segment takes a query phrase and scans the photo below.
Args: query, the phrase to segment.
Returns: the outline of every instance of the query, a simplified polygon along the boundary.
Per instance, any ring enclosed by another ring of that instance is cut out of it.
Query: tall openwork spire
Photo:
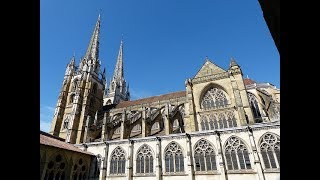
[[[87,51],[86,50],[85,58],[88,59],[98,60],[99,56],[99,43],[100,27],[100,15],[99,13],[98,19],[96,23],[95,28],[92,35]]]
[[[123,39],[121,39],[119,51],[117,61],[114,72],[113,79],[114,80],[119,81],[124,79],[123,66]]]

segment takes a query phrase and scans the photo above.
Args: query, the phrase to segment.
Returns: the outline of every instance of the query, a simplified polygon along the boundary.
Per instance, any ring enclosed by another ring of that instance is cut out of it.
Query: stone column
[[[194,103],[193,90],[193,86],[192,81],[191,79],[187,79],[185,82],[186,90],[186,94],[187,102],[185,108],[186,108],[185,111],[186,113],[184,119],[185,117],[185,132],[193,132],[199,130],[197,117],[196,116],[196,111]]]
[[[147,131],[146,117],[147,113],[146,115],[146,109],[144,106],[142,109],[142,113],[141,111],[142,115],[142,119],[141,122],[142,120],[141,129],[142,133],[142,137],[147,137],[148,136]]]
[[[193,180],[195,179],[194,174],[194,167],[192,150],[191,143],[191,136],[188,134],[186,134],[186,141],[187,151],[186,155],[187,159],[187,167],[186,171],[188,175],[188,179]]]
[[[218,168],[220,167],[221,172],[220,179],[221,180],[228,180],[227,172],[226,163],[224,159],[224,157],[223,148],[220,136],[220,132],[216,131],[216,138],[217,144],[216,142],[218,154],[216,157],[218,158],[216,160],[219,164]]]
[[[126,179],[128,180],[132,180],[133,176],[132,178],[133,174],[133,154],[134,142],[131,140],[129,140],[128,154],[127,165],[127,170],[128,174]]]
[[[157,178],[155,179],[162,180],[162,160],[161,156],[162,158],[161,147],[161,138],[157,137],[155,138],[157,138],[156,151],[156,156],[155,160],[156,164],[156,176]]]
[[[102,127],[101,140],[102,142],[108,140],[108,133],[107,120],[107,116],[105,112],[104,114],[103,123]]]
[[[99,180],[105,180],[106,178],[107,173],[108,161],[108,157],[109,145],[106,141],[105,143],[106,147],[104,149],[104,153],[105,151],[104,158],[103,156],[101,160],[102,162],[101,161],[100,173]]]
[[[121,126],[120,139],[123,140],[121,139],[125,139],[127,138],[128,130],[127,128],[126,130],[126,113],[127,112],[123,111],[121,121]]]
[[[253,130],[249,127],[248,128],[248,133],[250,141],[250,143],[253,153],[254,164],[257,169],[257,173],[259,180],[265,180],[265,179],[264,175],[263,170],[260,159],[259,154],[258,154],[256,145],[253,134]]]
[[[171,125],[169,117],[169,106],[168,103],[165,107],[163,114],[164,113],[162,116],[164,121],[165,131],[165,135],[169,135],[170,133]]]

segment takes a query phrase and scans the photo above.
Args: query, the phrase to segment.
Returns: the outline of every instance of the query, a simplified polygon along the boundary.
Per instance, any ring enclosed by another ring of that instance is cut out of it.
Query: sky
[[[264,19],[258,0],[168,0],[40,0],[40,129],[48,133],[59,93],[61,88],[66,66],[74,54],[78,65],[86,51],[99,13],[101,14],[100,45],[100,52],[99,56],[102,63],[102,67],[106,67],[107,83],[113,74],[121,39],[123,35],[124,47],[123,53],[124,63],[124,75],[126,80],[130,85],[131,100],[185,90],[184,82],[188,78],[193,78],[204,63],[206,56],[213,62],[224,69],[229,68],[230,58],[234,58],[241,68],[244,76],[259,82],[268,82],[280,89],[280,56]]]

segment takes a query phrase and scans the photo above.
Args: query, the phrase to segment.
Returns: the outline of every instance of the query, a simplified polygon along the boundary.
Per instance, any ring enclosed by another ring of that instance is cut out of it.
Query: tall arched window
[[[251,164],[250,162],[248,150],[243,141],[238,138],[234,136],[231,136],[227,141],[225,147],[225,153],[227,164],[228,170],[250,169],[251,169]]]
[[[153,157],[151,149],[148,145],[145,144],[141,146],[137,153],[136,166],[136,173],[141,174],[148,174],[153,173]]]
[[[125,167],[126,161],[125,156],[125,152],[120,146],[116,147],[114,151],[113,151],[111,155],[110,170],[110,174],[125,174]]]
[[[201,128],[203,131],[206,130],[210,130],[208,120],[207,122],[207,118],[206,115],[202,115],[204,116],[201,116]]]
[[[64,121],[63,125],[63,129],[68,129],[69,123],[69,118],[67,117]]]
[[[184,172],[184,159],[181,146],[177,143],[176,142],[172,142],[166,147],[164,156],[165,158],[165,169],[166,173]]]
[[[236,120],[235,115],[232,111],[228,111],[227,114],[227,119],[229,127],[237,127],[237,123]]]
[[[261,153],[265,168],[268,169],[280,168],[280,137],[274,134],[268,133],[264,135],[263,136],[260,141],[260,145]]]
[[[217,108],[225,107],[228,105],[228,101],[226,96],[223,90],[221,89],[215,88],[211,88],[205,93],[201,101],[201,108],[205,110]]]
[[[72,104],[74,100],[75,94],[71,94],[70,97],[69,104]]]
[[[195,149],[194,153],[195,165],[195,170],[198,171],[208,171],[217,170],[215,155],[215,153],[213,147],[207,140],[201,139],[196,144],[194,149]]]
[[[261,115],[258,104],[256,97],[251,93],[248,93],[250,107],[251,107],[254,117],[255,118],[260,118],[261,116]]]

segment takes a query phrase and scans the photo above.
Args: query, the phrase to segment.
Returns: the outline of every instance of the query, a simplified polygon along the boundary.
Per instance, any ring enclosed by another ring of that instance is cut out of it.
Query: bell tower
[[[105,90],[106,85],[105,68],[102,73],[100,72],[101,62],[99,59],[99,47],[100,25],[100,14],[97,21],[85,55],[81,60],[78,68],[74,67],[75,61],[75,57],[73,57],[67,67],[61,91],[58,100],[54,116],[52,122],[50,133],[65,139],[66,142],[73,143],[79,143],[83,142],[84,132],[84,127],[88,119],[90,125],[97,111],[102,108],[103,102],[103,93]]]

